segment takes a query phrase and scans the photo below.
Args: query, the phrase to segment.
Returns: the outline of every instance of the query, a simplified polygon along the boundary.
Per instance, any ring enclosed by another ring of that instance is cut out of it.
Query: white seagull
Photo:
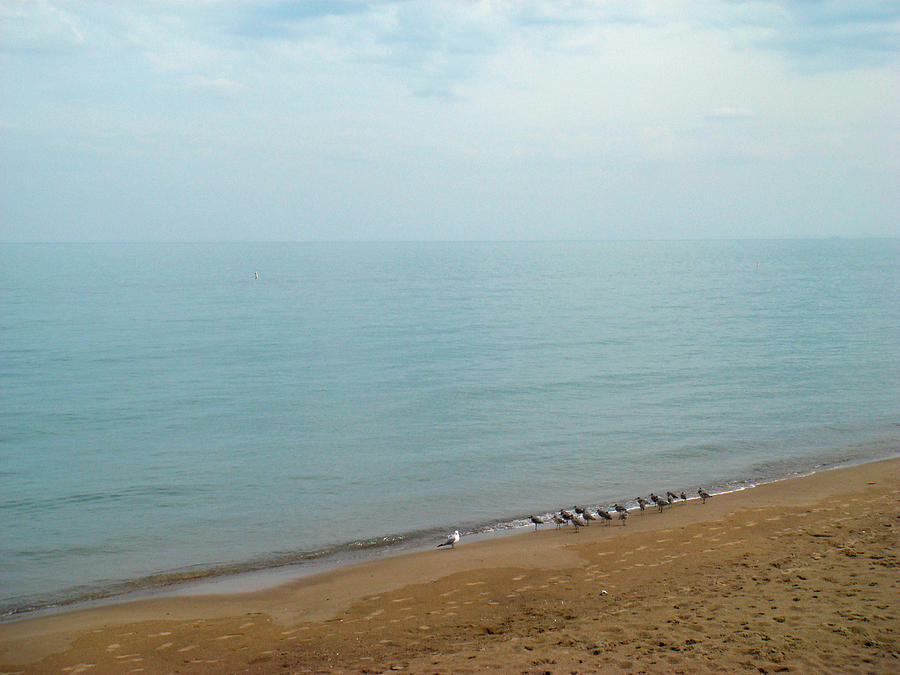
[[[450,535],[444,543],[438,545],[438,547],[451,546],[449,547],[454,548],[456,543],[458,543],[460,539],[460,534],[458,530],[455,530],[452,535]]]

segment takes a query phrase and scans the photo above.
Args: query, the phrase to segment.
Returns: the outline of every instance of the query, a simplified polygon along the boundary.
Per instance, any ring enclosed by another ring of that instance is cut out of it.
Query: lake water
[[[900,445],[900,240],[707,241],[703,242],[1,245],[0,282],[0,560],[4,614],[232,572],[379,554],[437,541],[448,530],[471,532],[517,524],[522,517],[580,503],[604,505],[656,491],[730,488],[840,464],[897,456]]]

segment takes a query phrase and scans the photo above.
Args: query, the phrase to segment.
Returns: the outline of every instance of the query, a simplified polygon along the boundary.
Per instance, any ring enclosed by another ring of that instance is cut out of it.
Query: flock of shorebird
[[[553,516],[531,515],[530,520],[535,525],[535,532],[539,525],[549,522],[556,523],[557,530],[567,523],[571,523],[577,532],[579,527],[587,527],[592,520],[603,520],[608,526],[614,518],[613,514],[609,511],[599,507],[594,511],[582,506],[575,506],[570,510],[565,508]],[[667,490],[665,499],[652,492],[649,496],[649,501],[640,496],[635,498],[642,515],[647,507],[652,503],[661,513],[665,507],[673,505],[678,499],[687,501],[688,497],[684,491],[678,494]],[[612,506],[616,517],[625,527],[629,513],[628,509],[617,503]],[[454,548],[461,538],[457,529],[442,543],[438,547],[448,546]],[[704,505],[711,495],[700,487],[697,492]]]
[[[615,516],[606,509],[597,508],[596,512],[581,506],[575,506],[572,510],[563,509],[550,520],[556,524],[557,529],[570,522],[576,529],[589,525],[591,520],[604,520],[608,526]],[[688,498],[684,490],[678,494],[667,490],[665,499],[653,493],[649,494],[649,501],[640,496],[635,499],[642,514],[652,502],[661,513],[665,507],[675,503],[678,499],[687,500]],[[616,517],[625,527],[629,513],[628,509],[617,503],[612,506]],[[531,521],[537,530],[538,526],[548,522],[548,518],[538,515],[531,515]],[[703,488],[699,488],[697,493],[704,504],[710,496]]]

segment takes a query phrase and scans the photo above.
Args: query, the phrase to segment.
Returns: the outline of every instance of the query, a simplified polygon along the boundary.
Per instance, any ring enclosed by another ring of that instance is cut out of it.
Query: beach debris
[[[608,594],[607,591],[608,590],[603,589],[600,591],[600,595],[605,596]]]
[[[639,496],[636,500],[641,511],[641,515],[643,515],[646,507],[648,503],[645,499]]]
[[[710,495],[701,487],[702,488],[698,488],[698,494],[701,498],[702,499],[702,503],[705,504],[706,500],[710,498]]]
[[[532,515],[531,520],[535,527],[535,531],[537,531],[538,525],[546,523],[544,516]]]
[[[460,534],[458,530],[455,530],[452,534],[448,536],[447,540],[437,546],[438,548],[448,546],[454,548],[456,543],[458,543],[460,539]]]

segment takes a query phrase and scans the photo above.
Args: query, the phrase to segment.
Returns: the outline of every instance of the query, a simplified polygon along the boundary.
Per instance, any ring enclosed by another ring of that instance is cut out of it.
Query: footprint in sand
[[[525,578],[526,575],[523,574],[512,578],[511,580],[514,581],[519,581]]]
[[[174,643],[170,642],[168,642],[156,647],[156,651],[160,651],[165,650],[173,646]]]
[[[487,582],[481,581],[478,581],[474,582],[469,582],[465,585],[472,587],[471,586],[483,585]]]
[[[236,634],[226,634],[215,638],[216,641],[220,641],[232,639],[236,638],[241,637],[240,635]]]
[[[184,653],[190,651],[191,651],[199,647],[199,645],[195,644],[191,645],[189,645],[178,649],[177,651],[180,653]]]
[[[120,648],[121,645],[118,643],[115,643],[111,644],[106,647],[106,651],[109,652],[115,651],[116,649]]]

